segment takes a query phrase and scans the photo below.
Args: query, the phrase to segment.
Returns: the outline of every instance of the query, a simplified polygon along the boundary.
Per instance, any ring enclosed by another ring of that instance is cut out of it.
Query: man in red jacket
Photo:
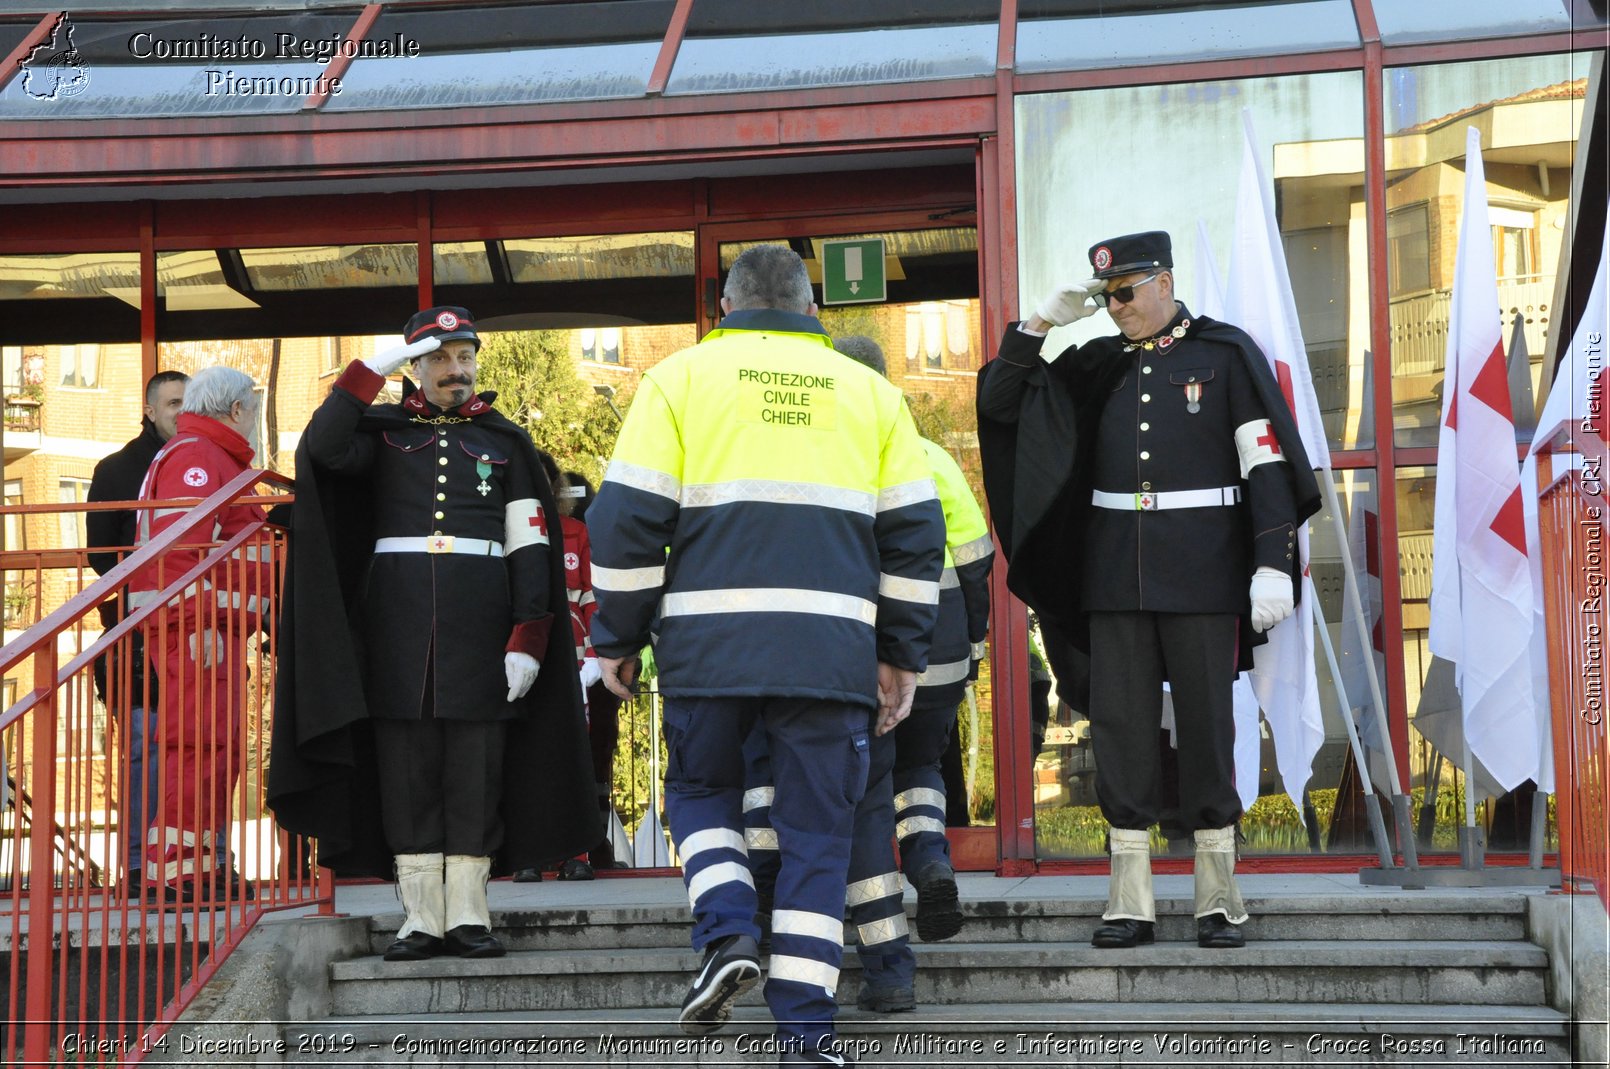
[[[233,559],[175,594],[150,618],[145,645],[161,684],[157,729],[162,790],[158,810],[147,817],[145,879],[167,903],[184,903],[222,898],[228,891],[227,836],[230,797],[241,770],[240,753],[246,705],[246,640],[259,626],[271,589],[271,569],[250,544],[235,551]],[[239,370],[219,366],[199,371],[188,384],[174,437],[155,455],[141,488],[141,501],[209,497],[253,464],[259,403],[252,378]],[[205,557],[213,540],[222,541],[264,521],[264,512],[255,505],[233,505],[219,512],[214,522],[188,534],[131,580],[130,605],[135,608],[152,601]],[[144,546],[190,511],[184,507],[141,511],[136,542]]]

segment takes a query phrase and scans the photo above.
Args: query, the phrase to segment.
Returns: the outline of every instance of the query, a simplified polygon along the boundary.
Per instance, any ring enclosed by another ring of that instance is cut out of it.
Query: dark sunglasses
[[[1154,273],[1139,281],[1110,290],[1097,291],[1093,296],[1098,303],[1104,306],[1109,306],[1113,302],[1127,304],[1135,298],[1135,289],[1151,282],[1158,278],[1160,273]]]

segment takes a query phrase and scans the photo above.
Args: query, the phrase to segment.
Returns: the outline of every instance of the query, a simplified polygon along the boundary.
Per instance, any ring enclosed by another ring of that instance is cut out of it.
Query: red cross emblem
[[[1277,439],[1273,433],[1271,424],[1266,423],[1266,429],[1264,434],[1255,440],[1256,445],[1267,447],[1274,455],[1280,455],[1281,451]]]
[[[543,512],[539,504],[533,516],[528,518],[528,526],[535,528],[539,535],[546,537],[547,534]]]

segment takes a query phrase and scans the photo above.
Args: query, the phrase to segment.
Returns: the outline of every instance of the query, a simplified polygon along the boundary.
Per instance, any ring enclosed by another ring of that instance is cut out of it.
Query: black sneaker
[[[733,1003],[760,979],[759,952],[755,940],[746,935],[736,934],[717,939],[706,947],[703,962],[686,996],[679,1015],[679,1024],[683,1032],[690,1035],[703,1035],[716,1031],[728,1021]]]
[[[917,875],[914,881],[918,896],[916,926],[919,937],[926,942],[941,941],[955,936],[963,926],[954,871],[945,861],[934,861],[925,866]]]

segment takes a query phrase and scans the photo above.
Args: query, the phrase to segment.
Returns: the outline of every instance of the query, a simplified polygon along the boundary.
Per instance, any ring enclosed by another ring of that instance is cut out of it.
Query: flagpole
[[[1340,554],[1344,575],[1343,593],[1349,598],[1359,646],[1365,660],[1374,716],[1388,756],[1387,766],[1394,820],[1405,869],[1419,869],[1410,800],[1404,790],[1399,775],[1386,712],[1386,708],[1366,618],[1359,592],[1359,583],[1351,552]],[[1319,469],[1321,473],[1320,483],[1339,545],[1346,546],[1348,541],[1332,470],[1328,465]],[[1383,869],[1392,868],[1390,844],[1383,844]],[[1361,777],[1368,783],[1370,773],[1368,764],[1360,762]],[[1343,714],[1343,719],[1348,721],[1350,732],[1354,730],[1350,715]],[[1381,823],[1384,837],[1384,819],[1376,817]],[[1351,708],[1344,700],[1341,709]]]
[[[1462,737],[1462,753],[1464,781],[1464,805],[1465,821],[1460,842],[1462,867],[1472,870],[1480,869],[1484,863],[1484,849],[1475,824],[1475,778],[1473,774],[1473,758],[1466,733]]]
[[[1342,719],[1346,727],[1350,745],[1359,773],[1365,798],[1366,814],[1382,868],[1392,868],[1394,860],[1369,770],[1366,755],[1352,717],[1348,711],[1350,707],[1326,622],[1310,578],[1304,575],[1304,595],[1312,600],[1313,620],[1327,660]]]

